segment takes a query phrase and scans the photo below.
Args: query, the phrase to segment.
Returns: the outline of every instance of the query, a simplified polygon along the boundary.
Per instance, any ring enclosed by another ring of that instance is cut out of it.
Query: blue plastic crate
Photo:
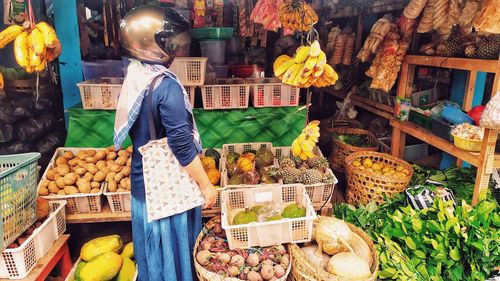
[[[28,153],[22,154],[0,156],[0,232],[1,238],[0,251],[4,249],[19,237],[27,229],[36,222],[36,203],[38,174],[37,167],[37,160],[41,157],[40,153]]]

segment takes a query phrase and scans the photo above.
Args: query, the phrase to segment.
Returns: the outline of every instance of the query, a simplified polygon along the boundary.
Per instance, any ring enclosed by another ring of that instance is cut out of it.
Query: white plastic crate
[[[57,239],[66,231],[65,210],[66,203],[63,199],[59,201],[53,201],[49,202],[51,210],[49,217],[44,221],[42,225],[35,230],[32,235],[30,235],[24,243],[18,247],[13,249],[7,249],[3,251],[0,257],[0,278],[17,279],[22,279],[26,277],[35,266],[39,259],[41,259],[49,250]]]
[[[244,79],[217,79],[215,85],[207,85],[201,86],[203,106],[204,110],[225,109],[235,109],[248,108],[250,87],[251,85],[247,83]]]
[[[102,186],[99,193],[78,194],[70,195],[58,195],[40,196],[50,201],[57,200],[67,200],[66,211],[67,214],[90,213],[97,213],[101,212],[102,204],[102,200],[103,188]],[[60,147],[62,148],[57,148],[53,156],[41,178],[38,188],[40,188],[40,183],[46,179],[46,174],[48,170],[53,168],[57,158],[66,152],[70,151],[76,155],[79,151],[92,149],[97,150],[100,148],[76,148]]]
[[[10,244],[36,221],[36,190],[38,174],[37,161],[40,157],[40,153],[27,153],[25,154],[5,155],[0,157],[0,215],[2,219],[0,219],[0,250],[4,249]]]
[[[228,190],[222,191],[222,227],[225,229],[230,249],[241,248],[249,248],[258,246],[263,247],[288,243],[301,243],[311,241],[313,229],[313,224],[316,214],[312,204],[303,185],[299,184],[291,185],[267,186],[247,189]],[[258,205],[263,205],[267,203],[276,204],[298,203],[296,204],[306,207],[306,216],[301,218],[296,218],[292,219],[286,218],[280,220],[267,222],[255,222],[243,225],[231,225],[232,218],[238,211]]]
[[[282,83],[277,79],[273,78],[256,78],[252,79],[247,79],[248,82],[252,84],[250,97],[251,97],[253,106],[257,108],[264,107],[277,107],[298,106],[300,97],[300,89],[292,86],[286,85]]]
[[[192,108],[194,108],[195,98],[196,86],[184,86],[185,89],[187,94]]]
[[[80,94],[82,102],[83,109],[88,110],[94,109],[107,110],[115,110],[117,107],[118,98],[123,84],[124,78],[112,77],[104,77],[102,78],[98,78],[85,81],[77,84],[80,90]]]
[[[66,281],[73,281],[75,276],[76,269],[78,265],[81,261],[81,258],[78,258],[78,259],[74,264],[71,270],[65,280]],[[132,280],[132,281],[136,281],[138,277],[137,263],[136,265],[136,272]]]
[[[221,186],[217,189],[218,192],[215,204],[213,206],[211,209],[213,210],[220,209],[220,194],[222,190],[225,190],[225,188],[222,188],[222,150],[218,148],[211,148],[217,151],[220,155],[221,157],[218,164],[219,170],[220,174],[221,172],[221,177],[219,185]],[[206,149],[206,148],[202,150],[202,154],[205,155],[205,153],[208,149]]]
[[[130,191],[120,192],[109,192],[107,188],[107,184],[104,184],[104,189],[103,193],[106,197],[111,209],[112,213],[119,212],[130,212],[131,210],[131,193]]]
[[[329,202],[333,193],[335,185],[338,183],[338,180],[331,169],[329,167],[326,172],[326,173],[332,177],[334,182],[330,184],[321,183],[309,185],[304,185],[309,196],[313,204],[319,203],[323,204],[327,201]],[[273,152],[278,159],[285,158],[292,158],[291,149],[290,147],[273,147]],[[315,154],[321,157],[323,156],[321,151],[319,149],[315,149]]]
[[[184,86],[200,86],[205,84],[206,65],[208,58],[202,57],[176,57],[173,62],[169,68],[169,70],[173,72]]]

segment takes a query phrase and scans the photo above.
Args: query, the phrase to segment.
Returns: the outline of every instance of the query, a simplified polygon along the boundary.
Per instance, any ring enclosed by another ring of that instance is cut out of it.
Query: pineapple
[[[465,51],[464,51],[466,56],[470,58],[474,58],[476,55],[476,48],[473,44],[469,44],[471,45],[466,46]]]
[[[294,167],[286,167],[284,168],[274,168],[270,169],[269,174],[270,176],[282,179],[284,184],[300,183],[303,172],[298,169]]]
[[[281,159],[280,163],[280,167],[283,168],[295,168],[296,166],[295,162],[293,162],[295,161],[289,158],[284,158],[282,159]]]
[[[489,35],[491,36],[486,36],[481,38],[477,46],[477,50],[476,52],[478,57],[484,59],[498,59],[499,54],[500,50],[500,36],[498,35]]]
[[[320,170],[321,171],[325,171],[328,167],[329,169],[329,164],[327,159],[323,157],[317,156],[313,158],[307,160],[307,165],[308,163],[309,168],[314,169]]]
[[[455,56],[459,54],[463,51],[464,38],[460,35],[458,29],[454,27],[452,32],[450,36],[443,42],[438,45],[436,49],[436,54],[440,56]]]
[[[302,182],[307,185],[320,183],[324,180],[325,176],[324,175],[321,171],[314,169],[309,169],[305,171],[302,177]]]

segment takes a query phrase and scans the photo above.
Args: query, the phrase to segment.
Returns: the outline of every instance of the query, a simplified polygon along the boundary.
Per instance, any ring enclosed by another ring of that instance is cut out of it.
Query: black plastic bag
[[[41,98],[37,100],[35,100],[34,105],[35,110],[40,113],[42,113],[51,110],[52,104],[50,100]]]
[[[33,116],[34,108],[34,100],[36,100],[32,97],[27,97],[19,99],[13,100],[11,102],[14,108],[14,116],[21,117],[31,117]]]
[[[56,119],[53,115],[49,113],[46,113],[36,118],[42,124],[43,128],[43,132],[48,132],[48,130],[50,130],[57,120]]]
[[[63,145],[63,138],[61,134],[55,133],[54,134],[50,134],[40,139],[36,144],[36,150],[39,152],[43,154],[47,153],[52,155],[56,148]]]
[[[23,153],[32,152],[32,147],[30,143],[28,143],[20,141],[15,141],[15,142],[8,144],[10,145],[5,146],[2,152],[4,154],[16,154]]]
[[[19,119],[18,117],[14,115],[14,108],[10,102],[6,99],[2,99],[1,101],[0,99],[0,122],[3,122],[9,124],[13,124]]]
[[[14,137],[14,129],[12,125],[1,122],[0,123],[0,143],[5,143],[11,141]]]
[[[33,141],[41,137],[44,132],[44,127],[42,122],[36,119],[31,118],[18,124],[16,130],[16,135],[18,140],[23,141]]]

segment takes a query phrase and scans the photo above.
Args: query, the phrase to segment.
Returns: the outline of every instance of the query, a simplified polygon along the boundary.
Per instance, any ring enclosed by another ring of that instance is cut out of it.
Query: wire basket
[[[0,278],[17,279],[23,279],[29,274],[36,264],[49,250],[57,239],[66,231],[65,208],[66,202],[63,200],[59,201],[53,201],[48,204],[50,204],[51,212],[48,218],[28,237],[24,243],[13,249],[7,249],[3,251],[0,257]]]
[[[249,94],[251,85],[247,83],[244,79],[216,79],[216,84],[212,85],[205,85],[201,87],[203,106],[204,110],[227,109],[235,109],[248,108],[249,98]]]
[[[251,97],[253,106],[257,108],[264,107],[277,107],[298,106],[300,97],[300,89],[292,86],[286,85],[282,83],[277,79],[273,78],[266,78],[262,79],[247,79],[248,82],[252,84],[251,91]]]
[[[102,185],[98,193],[91,193],[68,195],[56,195],[40,196],[50,201],[59,200],[67,200],[66,211],[67,214],[92,213],[97,213],[101,212],[102,204],[102,199],[101,195],[103,194],[104,185]],[[60,156],[69,151],[76,155],[79,151],[83,150],[96,149],[94,148],[73,148],[64,147],[60,148],[57,148],[53,156],[41,178],[38,189],[42,181],[46,179],[46,174],[48,170],[52,169],[55,165],[56,159]]]
[[[303,185],[297,184],[292,185],[281,185],[258,187],[247,189],[226,190],[222,192],[221,196],[222,200],[222,226],[226,231],[228,242],[230,249],[241,248],[247,248],[259,246],[263,247],[288,243],[301,243],[311,241],[313,228],[313,221],[316,217],[316,213]],[[231,225],[234,216],[237,212],[257,205],[266,203],[284,205],[295,203],[306,208],[306,216],[292,219],[286,218],[274,221],[264,222],[253,222],[248,224],[238,225]]]
[[[2,238],[1,250],[5,249],[10,244],[36,221],[36,211],[37,181],[38,176],[37,161],[40,157],[40,153],[28,153],[22,154],[0,156],[0,210],[2,219],[0,222],[0,231]]]
[[[82,102],[83,109],[88,110],[93,110],[97,109],[104,110],[114,110],[117,108],[118,98],[123,84],[124,78],[112,77],[104,77],[84,81],[76,84],[79,88]]]
[[[413,169],[411,165],[403,160],[384,153],[368,151],[361,151],[353,153],[345,158],[345,163],[347,178],[347,187],[346,198],[348,203],[353,205],[366,204],[373,201],[377,203],[386,203],[386,197],[390,198],[397,194],[401,193],[407,188],[413,174]],[[406,170],[408,173],[403,176],[397,172],[396,175],[389,175],[379,174],[369,170],[362,164],[363,169],[354,166],[353,161],[357,160],[362,163],[364,159],[369,159],[373,163],[381,163],[386,166],[390,166],[395,170]]]
[[[202,57],[176,57],[173,62],[169,68],[169,70],[173,72],[184,86],[202,86],[205,82],[206,66],[208,58]]]
[[[367,130],[344,127],[339,128],[334,128],[331,130],[332,136],[332,151],[330,155],[329,160],[330,164],[334,170],[341,172],[345,172],[344,161],[347,156],[354,152],[363,151],[377,151],[379,147],[379,142],[375,135],[371,132]],[[350,135],[365,136],[367,139],[367,147],[359,147],[347,144],[337,139],[334,135]]]

